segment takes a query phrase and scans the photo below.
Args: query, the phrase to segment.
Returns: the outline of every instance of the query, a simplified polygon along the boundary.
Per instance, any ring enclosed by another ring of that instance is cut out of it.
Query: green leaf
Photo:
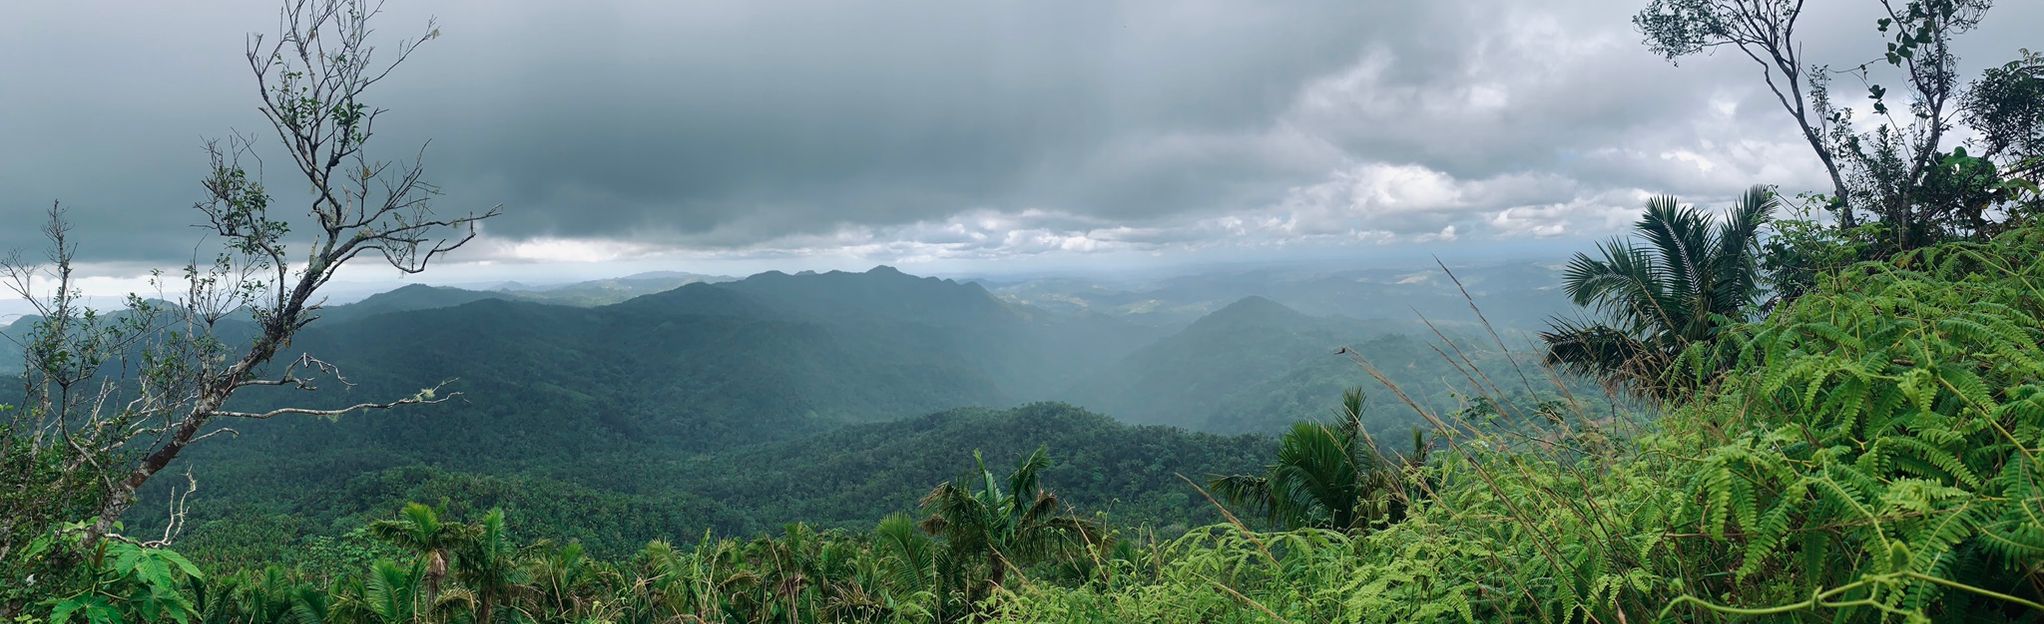
[[[199,568],[179,553],[169,550],[157,550],[158,555],[162,558],[177,566],[189,579],[203,579],[204,577]]]
[[[73,614],[82,610],[88,623],[119,621],[117,617],[108,618],[108,614],[118,615],[104,597],[96,594],[88,594],[70,598],[56,603],[49,618],[49,624],[65,624]]]

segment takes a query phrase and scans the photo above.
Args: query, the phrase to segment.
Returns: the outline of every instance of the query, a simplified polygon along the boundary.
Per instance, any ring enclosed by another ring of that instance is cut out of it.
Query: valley
[[[545,303],[511,292],[411,285],[325,310],[292,347],[336,365],[347,379],[314,393],[259,388],[238,399],[255,408],[292,402],[325,408],[417,392],[421,384],[447,379],[458,400],[391,413],[364,413],[345,418],[237,423],[234,443],[194,447],[193,467],[203,486],[187,530],[211,552],[279,557],[282,547],[332,538],[407,501],[434,500],[454,510],[503,507],[614,555],[658,536],[755,534],[798,520],[821,526],[858,527],[912,502],[930,482],[950,476],[956,457],[930,449],[980,449],[1004,464],[1039,446],[1051,447],[1068,498],[1113,513],[1119,523],[1186,527],[1217,519],[1211,506],[1177,479],[1250,469],[1268,452],[1270,436],[1297,420],[1326,420],[1343,389],[1377,385],[1337,349],[1347,345],[1415,389],[1430,410],[1463,408],[1473,382],[1428,346],[1439,341],[1421,320],[1377,321],[1307,314],[1259,295],[1234,296],[1223,284],[1185,291],[1170,307],[1212,310],[1185,324],[1137,314],[1040,307],[966,281],[919,277],[881,266],[868,272],[768,273],[737,280],[699,281],[598,306]],[[1369,426],[1394,437],[1421,421],[1391,393],[1372,392]],[[1502,375],[1513,363],[1466,331],[1474,321],[1442,319],[1439,327]],[[250,541],[246,517],[290,518]],[[1517,297],[1536,298],[1546,282],[1530,282]],[[143,512],[130,521],[147,528],[161,519]],[[1379,304],[1369,316],[1399,315]],[[1511,266],[1470,271],[1485,277]]]

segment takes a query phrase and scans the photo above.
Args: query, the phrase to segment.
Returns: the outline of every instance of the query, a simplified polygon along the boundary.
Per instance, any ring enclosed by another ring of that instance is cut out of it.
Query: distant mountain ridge
[[[1069,391],[1070,400],[1135,423],[1168,425],[1225,433],[1274,431],[1296,420],[1328,418],[1343,389],[1366,388],[1369,397],[1367,419],[1381,427],[1415,422],[1416,414],[1368,376],[1355,361],[1337,351],[1347,348],[1386,372],[1432,409],[1453,409],[1459,402],[1455,390],[1473,390],[1471,381],[1405,324],[1312,316],[1258,295],[1236,301],[1192,322],[1186,328],[1134,352]],[[1507,367],[1511,358],[1492,352],[1479,354],[1481,367]]]
[[[345,322],[373,315],[451,307],[486,299],[496,299],[505,298],[502,293],[479,291],[450,287],[419,284],[409,284],[396,289],[375,294],[353,303],[330,307],[322,311],[320,315],[324,322]]]
[[[904,274],[883,268],[863,273],[765,274],[734,282],[693,284],[604,306],[580,307],[512,300],[476,291],[414,285],[331,310],[296,339],[294,347],[341,366],[355,385],[316,395],[252,391],[246,400],[256,405],[297,400],[335,406],[374,397],[400,397],[443,379],[460,379],[451,389],[466,392],[462,404],[425,408],[432,420],[370,417],[331,423],[264,423],[245,432],[250,438],[342,437],[370,447],[392,446],[422,453],[485,453],[489,440],[435,439],[427,430],[438,427],[508,430],[560,428],[565,422],[579,433],[561,438],[560,449],[599,447],[614,438],[644,438],[689,449],[799,435],[849,422],[886,420],[964,406],[997,406],[1050,398],[1088,371],[1087,362],[1110,362],[1140,346],[1148,334],[1106,317],[1067,318],[1019,309],[995,299],[979,286]]]
[[[692,284],[728,282],[735,278],[678,271],[650,271],[614,278],[600,279],[546,287],[504,288],[503,291],[517,298],[540,302],[584,306],[604,305],[621,302],[634,297],[665,291]]]
[[[836,271],[793,274],[771,271],[716,286],[741,292],[782,311],[795,313],[806,319],[831,322],[901,322],[964,326],[1024,321],[1023,316],[978,285],[939,278],[912,276],[882,264],[862,273]]]
[[[1293,268],[1238,269],[1142,280],[1060,277],[988,283],[991,291],[1005,300],[1061,312],[1094,312],[1165,327],[1179,327],[1247,296],[1262,296],[1311,315],[1338,315],[1405,323],[1423,316],[1446,326],[1472,327],[1475,323],[1464,288],[1500,332],[1523,334],[1544,328],[1547,319],[1572,307],[1560,293],[1561,274],[1557,263],[1517,261],[1448,267],[1426,266],[1316,270]]]
[[[1191,448],[1146,443],[1181,440],[1182,430],[1107,428],[1099,415],[1074,420],[1063,410],[1022,410],[993,421],[957,416],[931,433],[905,417],[1058,400],[1125,422],[1225,433],[1264,433],[1299,419],[1324,417],[1346,387],[1375,385],[1334,349],[1350,345],[1403,381],[1441,381],[1446,368],[1408,325],[1307,314],[1267,296],[1244,297],[1174,328],[1095,311],[1052,311],[999,297],[979,283],[913,276],[886,266],[863,272],[766,273],[728,282],[695,282],[598,306],[550,304],[484,291],[413,285],[329,309],[290,346],[340,366],[350,381],[310,394],[282,388],[250,388],[231,406],[252,409],[283,404],[328,407],[407,396],[447,379],[462,396],[445,404],[331,420],[284,419],[238,423],[239,440],[195,447],[187,456],[195,466],[236,485],[224,498],[263,510],[287,504],[300,492],[346,487],[366,498],[510,491],[541,482],[663,526],[705,513],[727,526],[752,526],[794,516],[776,512],[831,503],[748,503],[727,509],[715,501],[742,495],[730,485],[751,478],[806,497],[810,486],[858,478],[859,464],[838,462],[641,481],[627,467],[658,461],[679,472],[734,471],[752,447],[799,454],[843,447],[902,455],[918,452],[901,439],[964,444],[1006,451],[1039,439],[1096,454],[1115,446],[1134,454],[1101,478],[1171,465],[1162,454],[1217,448],[1212,437]],[[1372,398],[1372,429],[1402,427],[1413,419],[1379,391]],[[449,477],[406,467],[457,466],[464,477]],[[1147,499],[1135,504],[1153,510],[1190,501]],[[1093,432],[1105,442],[1056,433],[1074,428]],[[955,463],[965,448],[931,449]],[[338,509],[311,514],[329,518],[369,511]],[[431,478],[439,489],[417,490],[407,482]],[[1444,407],[1453,397],[1421,396]]]
[[[914,276],[884,265],[864,272],[769,272],[722,282],[699,281],[601,306],[575,306],[533,302],[505,293],[413,284],[321,311],[322,319],[300,338],[301,347],[396,386],[460,377],[466,385],[507,383],[504,397],[562,387],[570,395],[620,403],[604,420],[635,434],[663,431],[662,422],[706,424],[738,408],[751,413],[746,419],[712,427],[708,431],[801,430],[968,405],[1004,405],[1037,400],[1066,400],[1128,420],[1226,432],[1273,430],[1292,419],[1321,415],[1320,402],[1344,385],[1375,386],[1332,352],[1343,345],[1397,354],[1416,377],[1438,382],[1439,357],[1422,342],[1389,340],[1388,336],[1430,332],[1414,321],[1370,321],[1308,314],[1267,296],[1246,296],[1179,325],[1157,325],[1123,315],[1081,310],[1051,311],[997,295],[978,282]],[[666,373],[657,377],[576,368],[583,361]],[[1423,273],[1381,277],[1394,283],[1443,278]],[[699,279],[697,274],[656,273],[624,278]],[[1481,284],[1502,279],[1481,272],[1466,281]],[[419,348],[445,344],[433,357],[422,357]],[[656,417],[661,412],[708,414],[704,417]],[[1525,281],[1548,268],[1532,267],[1529,274],[1505,277]],[[631,379],[636,389],[624,394],[618,379]],[[487,353],[488,357],[452,357],[464,351]]]

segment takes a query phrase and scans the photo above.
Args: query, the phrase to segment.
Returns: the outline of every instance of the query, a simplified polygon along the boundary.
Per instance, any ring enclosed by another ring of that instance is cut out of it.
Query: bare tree
[[[319,379],[344,379],[337,368],[308,354],[278,359],[296,334],[319,317],[321,288],[352,260],[367,254],[404,273],[422,273],[431,262],[475,238],[479,222],[499,214],[499,207],[451,216],[433,210],[439,190],[424,180],[417,158],[407,162],[376,161],[364,153],[383,111],[362,98],[439,31],[429,22],[423,34],[381,49],[372,44],[370,23],[382,7],[377,0],[288,0],[274,36],[251,35],[245,58],[259,88],[260,110],[309,191],[304,217],[280,217],[279,201],[265,189],[256,157],[257,138],[240,134],[208,145],[212,172],[203,180],[204,198],[194,206],[221,247],[209,262],[191,262],[180,276],[158,276],[159,283],[181,283],[181,291],[162,304],[131,296],[126,313],[104,316],[82,308],[71,274],[73,251],[61,213],[53,208],[49,232],[55,249],[46,263],[11,262],[0,266],[0,275],[23,296],[41,302],[36,337],[24,342],[28,410],[14,417],[16,433],[31,432],[34,448],[67,449],[76,462],[115,462],[73,472],[92,475],[99,492],[89,510],[88,542],[112,534],[116,521],[136,502],[137,492],[195,442],[231,431],[223,421],[298,416],[327,416],[442,402],[459,395],[435,385],[410,396],[327,409],[287,407],[262,411],[230,410],[228,401],[244,388],[273,386],[314,391]],[[246,313],[254,328],[223,333],[225,318]],[[286,249],[296,225],[309,231],[301,249]],[[182,499],[172,496],[173,523],[182,516]],[[53,280],[45,295],[36,279]]]
[[[1905,249],[1927,244],[1948,230],[1987,232],[1979,201],[1951,199],[1970,190],[1951,187],[1986,184],[1978,180],[1953,182],[1944,144],[1961,113],[1961,83],[1952,38],[1978,26],[1991,6],[1992,0],[1874,0],[1873,26],[1888,40],[1882,56],[1840,67],[1806,62],[1796,30],[1805,0],[1652,0],[1634,19],[1649,48],[1671,60],[1719,48],[1733,47],[1762,67],[1766,84],[1793,119],[1834,184],[1829,207],[1838,213],[1840,225],[1850,228],[1857,224],[1856,210],[1866,210],[1887,226],[1888,248]],[[1828,89],[1832,76],[1855,76],[1867,90],[1879,123],[1869,131],[1857,131],[1851,111],[1835,104]],[[1872,71],[1884,65],[1897,69],[1909,104],[1901,115],[1887,107],[1888,89],[1876,81]]]
[[[1645,35],[1648,48],[1672,61],[1684,56],[1725,47],[1735,48],[1763,69],[1763,79],[1781,106],[1790,115],[1826,170],[1834,187],[1831,200],[1843,226],[1852,227],[1857,221],[1848,200],[1851,195],[1838,158],[1828,138],[1831,134],[1827,118],[1819,112],[1804,89],[1808,80],[1796,29],[1804,7],[1804,0],[1654,0],[1633,18],[1636,26]]]

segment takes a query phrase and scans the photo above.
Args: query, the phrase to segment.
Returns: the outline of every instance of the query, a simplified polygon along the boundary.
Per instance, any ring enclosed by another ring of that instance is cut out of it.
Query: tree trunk
[[[1841,173],[1834,154],[1825,146],[1822,138],[1813,127],[1808,124],[1800,113],[1791,109],[1803,134],[1824,167],[1834,188],[1832,202],[1839,215],[1839,225],[1844,228],[1851,228],[1857,225],[1856,216],[1850,204],[1848,190]]]
[[[427,602],[429,610],[436,601],[443,580],[447,573],[447,561],[437,549],[427,553],[426,579],[427,583]]]
[[[990,549],[988,556],[990,567],[990,572],[988,590],[988,595],[991,595],[991,590],[1004,585],[1007,569],[1005,559],[1000,555],[999,551]]]
[[[113,525],[133,502],[140,487],[177,457],[191,442],[216,410],[220,408],[254,369],[272,359],[283,341],[289,339],[297,321],[304,297],[310,293],[310,284],[302,282],[294,295],[281,319],[273,319],[259,338],[244,356],[201,389],[195,402],[163,445],[143,458],[140,464],[103,500],[97,520],[85,533],[85,543],[91,544],[112,531]]]

